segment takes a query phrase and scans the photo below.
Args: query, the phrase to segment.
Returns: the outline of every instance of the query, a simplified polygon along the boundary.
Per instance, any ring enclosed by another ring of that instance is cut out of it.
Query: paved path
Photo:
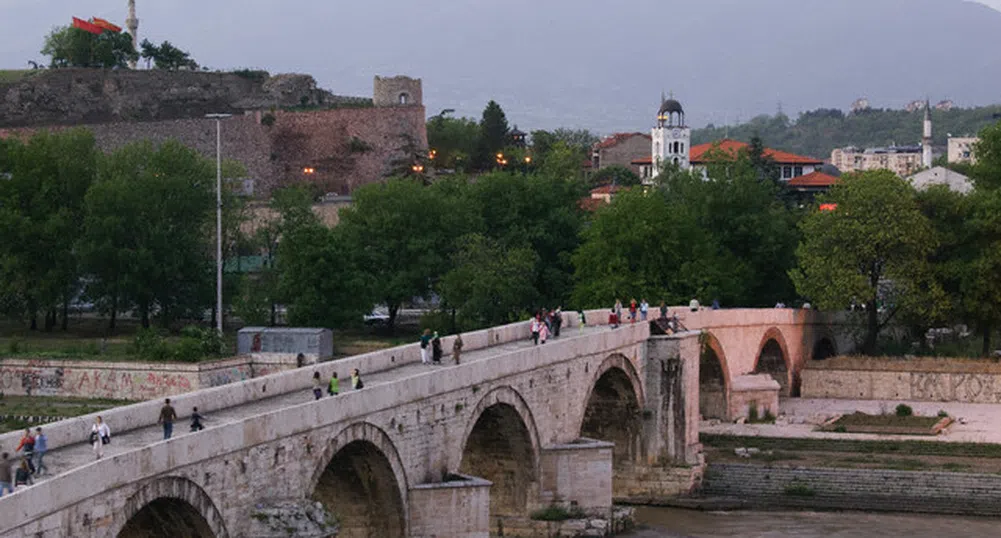
[[[310,388],[211,412],[205,415],[204,426],[210,428],[256,415],[313,400],[312,389]],[[50,450],[45,457],[45,462],[50,474],[38,478],[36,482],[70,471],[96,459],[91,446],[84,437],[79,443]],[[162,440],[162,427],[155,424],[147,427],[123,432],[115,432],[115,424],[108,424],[112,431],[112,442],[105,446],[104,457],[109,457],[148,445]],[[453,365],[449,356],[445,355],[442,365],[409,364],[391,369],[367,374],[362,371],[362,377],[367,387],[395,381],[424,373],[430,369],[439,370],[444,373],[462,367]],[[463,364],[487,359],[498,355],[532,346],[531,340],[522,340],[470,351],[463,352],[462,357]],[[606,326],[588,326],[581,332],[576,328],[566,329],[557,341],[571,339],[582,334],[590,334],[611,329]],[[189,422],[184,420],[175,423],[174,436],[189,434]],[[350,391],[349,371],[340,372],[342,393]],[[313,370],[309,367],[301,369],[303,376],[312,377]],[[186,416],[191,411],[178,409],[179,413]],[[155,422],[156,416],[149,418]]]
[[[947,442],[1001,443],[1001,404],[979,404],[948,402],[921,402],[876,400],[808,399],[790,398],[780,400],[780,417],[776,424],[734,424],[703,421],[700,426],[700,432],[748,436],[876,440],[905,439]],[[942,409],[957,420],[940,436],[920,436],[855,434],[814,431],[815,426],[836,415],[859,411],[871,414],[892,413],[900,402],[912,407],[917,416],[936,416]]]

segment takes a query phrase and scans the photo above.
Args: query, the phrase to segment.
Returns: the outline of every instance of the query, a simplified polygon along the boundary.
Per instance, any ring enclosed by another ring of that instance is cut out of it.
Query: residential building
[[[716,142],[702,144],[691,147],[687,158],[688,162],[688,168],[705,171],[706,167],[717,157],[735,157],[741,151],[745,151],[749,148],[749,144],[729,139],[725,139]],[[763,154],[768,158],[772,159],[779,168],[780,179],[786,181],[815,172],[823,165],[823,161],[816,159],[766,147]],[[645,180],[649,180],[655,177],[652,157],[646,157],[633,162],[641,169],[640,177]]]
[[[907,178],[907,179],[917,190],[924,190],[934,185],[945,185],[952,191],[964,194],[971,192],[973,189],[973,184],[969,178],[964,175],[944,167],[939,166],[924,170]]]
[[[975,145],[980,139],[976,137],[949,137],[947,145],[947,163],[957,163],[976,164],[976,159],[974,151]]]
[[[614,165],[626,167],[638,175],[640,171],[640,167],[631,163],[642,156],[649,155],[651,140],[651,136],[637,132],[633,133],[617,133],[603,139],[594,145],[592,149],[591,170],[596,171]]]
[[[923,150],[922,146],[893,146],[884,148],[871,148],[863,149],[855,147],[839,148],[832,151],[830,162],[842,172],[852,172],[883,169],[888,169],[902,177],[906,177],[913,174],[922,167]]]

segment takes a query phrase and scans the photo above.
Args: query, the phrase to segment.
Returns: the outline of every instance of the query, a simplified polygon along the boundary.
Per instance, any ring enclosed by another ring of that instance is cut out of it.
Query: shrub
[[[588,516],[577,506],[566,507],[558,505],[550,505],[548,507],[532,512],[530,517],[534,520],[541,521],[563,521],[571,519],[582,519]]]
[[[8,342],[8,353],[12,355],[20,353],[22,350],[21,341],[15,338]]]
[[[806,497],[811,497],[817,493],[806,484],[799,482],[793,482],[785,487],[784,492],[787,496]]]
[[[232,71],[233,74],[252,81],[262,83],[270,78],[269,72],[265,70],[241,69]]]
[[[145,328],[138,330],[133,340],[133,349],[137,356],[144,360],[153,361],[164,361],[168,359],[170,351],[165,341],[159,331],[153,328]]]
[[[349,138],[348,146],[351,153],[364,153],[369,151],[373,149],[372,146],[363,140],[355,136]]]
[[[759,417],[758,410],[756,402],[752,402],[749,406],[748,411],[748,417],[747,422],[751,423],[755,423],[759,421]]]
[[[269,112],[262,115],[260,123],[267,127],[271,127],[276,121],[275,115]]]
[[[896,407],[895,412],[896,416],[901,417],[908,417],[913,415],[913,409],[909,406],[905,404],[900,404]]]
[[[937,415],[937,416],[941,418],[945,418],[949,416],[947,412],[944,410],[940,410]]]

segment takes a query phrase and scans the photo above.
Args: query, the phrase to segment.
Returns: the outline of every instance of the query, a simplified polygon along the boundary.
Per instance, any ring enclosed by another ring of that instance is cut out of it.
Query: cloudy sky
[[[1001,63],[994,51],[1001,49],[1001,0],[983,0],[999,13],[962,0],[536,0],[332,0],[137,0],[141,37],[157,42],[167,40],[189,51],[200,64],[216,69],[252,68],[313,74],[322,86],[338,94],[370,95],[373,75],[405,74],[422,78],[429,116],[444,108],[456,108],[459,114],[478,116],[488,98],[500,101],[511,121],[524,129],[564,126],[585,127],[601,132],[646,128],[661,91],[673,91],[686,106],[691,124],[734,122],[782,108],[788,114],[820,107],[846,108],[853,98],[865,95],[877,106],[898,107],[916,98],[951,99],[964,106],[1001,100],[995,89],[1001,85]],[[102,17],[121,24],[126,14],[126,0],[0,0],[0,68],[25,68],[29,59],[44,63],[40,50],[44,36],[53,26],[69,24],[71,17]]]

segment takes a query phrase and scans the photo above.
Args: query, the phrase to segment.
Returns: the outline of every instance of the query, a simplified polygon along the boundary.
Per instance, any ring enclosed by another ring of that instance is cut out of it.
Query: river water
[[[1001,519],[849,512],[763,512],[745,511],[723,512],[705,512],[665,508],[652,508],[638,507],[635,514],[640,529],[629,534],[631,538],[894,538],[984,538],[1001,536]]]

